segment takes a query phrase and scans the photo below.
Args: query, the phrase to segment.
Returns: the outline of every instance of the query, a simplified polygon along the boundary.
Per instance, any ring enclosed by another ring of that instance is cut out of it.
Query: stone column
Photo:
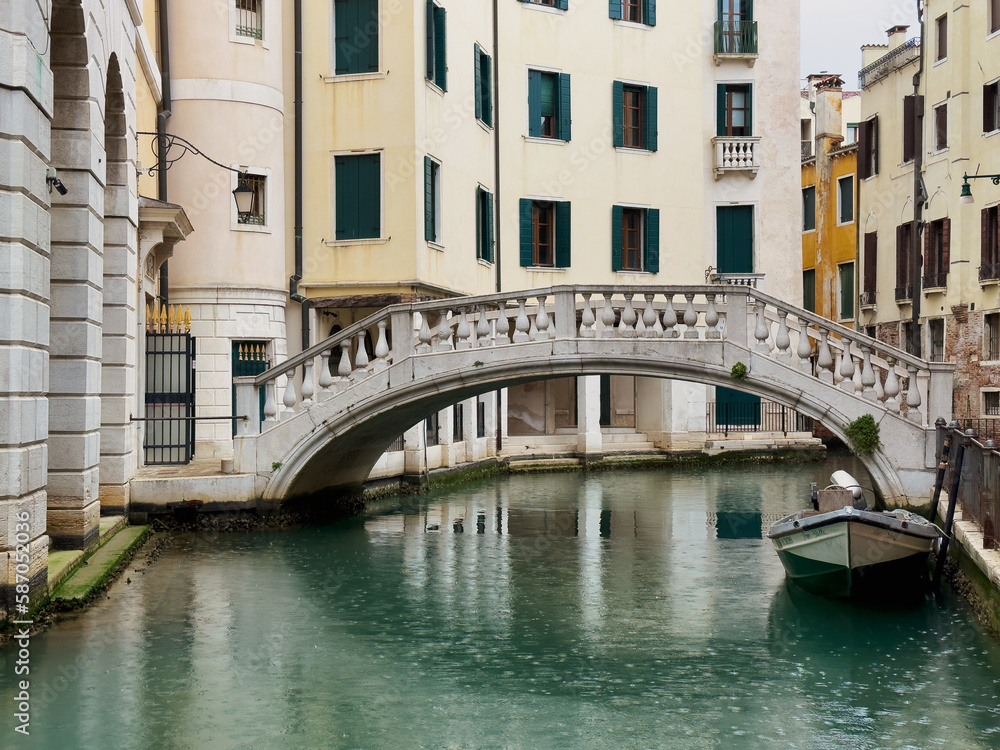
[[[46,531],[46,481],[48,418],[48,349],[50,234],[46,172],[50,147],[49,119],[53,116],[53,77],[44,59],[35,52],[28,38],[46,27],[35,4],[16,3],[5,6],[2,49],[6,64],[0,65],[0,112],[4,113],[5,138],[0,161],[0,204],[4,209],[4,240],[0,249],[0,319],[3,331],[0,335],[0,619],[18,614],[17,605],[30,606],[39,602],[47,593],[48,537]],[[20,544],[28,551],[28,599],[18,599],[17,552]]]
[[[602,436],[600,422],[600,376],[581,376],[577,378],[578,420],[578,452],[582,454],[601,454],[603,450]]]
[[[454,407],[449,407],[438,412],[438,423],[439,427],[438,434],[441,458],[441,466],[448,467],[455,465],[455,450],[453,429],[454,419]]]
[[[413,481],[426,473],[427,469],[425,457],[425,422],[421,421],[406,431],[403,436],[404,450],[404,475]]]
[[[463,402],[463,429],[465,448],[465,461],[470,462],[478,460],[482,457],[479,445],[477,426],[478,407],[479,399],[475,397]]]
[[[485,454],[488,458],[496,455],[498,421],[497,404],[499,397],[499,392],[491,392],[482,396],[485,406],[484,410],[486,445]]]

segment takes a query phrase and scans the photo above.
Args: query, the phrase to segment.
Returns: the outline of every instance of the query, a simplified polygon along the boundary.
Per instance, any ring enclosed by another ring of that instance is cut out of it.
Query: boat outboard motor
[[[837,470],[831,475],[830,480],[832,485],[851,491],[853,500],[853,508],[864,511],[867,507],[867,503],[863,495],[863,489],[854,477],[847,472],[842,470]]]

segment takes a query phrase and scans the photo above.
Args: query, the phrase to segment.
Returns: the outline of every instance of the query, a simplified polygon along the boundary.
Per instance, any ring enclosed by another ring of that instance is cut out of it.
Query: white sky
[[[907,38],[919,36],[916,0],[841,0],[831,3],[814,0],[800,0],[801,14],[801,75],[803,79],[809,74],[824,71],[841,74],[847,89],[858,89],[857,74],[861,67],[861,46],[865,44],[884,44],[887,40],[885,31],[893,25],[908,25]]]

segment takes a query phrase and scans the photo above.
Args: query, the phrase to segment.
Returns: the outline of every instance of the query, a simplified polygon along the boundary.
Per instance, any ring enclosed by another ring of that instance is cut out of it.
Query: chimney
[[[887,30],[889,51],[891,51],[902,45],[906,40],[906,33],[908,29],[908,25],[896,25]]]
[[[827,153],[839,143],[843,141],[842,124],[842,89],[844,82],[839,75],[833,74],[825,77],[821,80],[816,82],[815,92],[816,140],[816,155]]]

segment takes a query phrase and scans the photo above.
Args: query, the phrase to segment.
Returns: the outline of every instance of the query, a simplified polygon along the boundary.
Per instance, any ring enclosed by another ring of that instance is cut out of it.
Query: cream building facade
[[[931,360],[956,362],[954,414],[960,418],[987,418],[1000,414],[1000,273],[997,222],[1000,188],[984,178],[969,180],[974,203],[962,202],[963,174],[1000,173],[997,147],[1000,131],[1000,4],[991,0],[959,6],[935,0],[925,4],[923,41],[906,41],[906,27],[890,29],[889,44],[864,47],[863,92],[863,134],[859,144],[859,172],[861,177],[862,267],[861,323],[881,340],[907,344],[913,320],[913,301],[919,301],[918,330],[923,355]],[[919,285],[914,289],[913,276],[914,162],[918,154],[922,161],[921,173],[919,243],[920,252]],[[914,122],[922,106],[923,124],[914,137],[904,125]],[[921,68],[919,100],[913,99],[913,74]]]

